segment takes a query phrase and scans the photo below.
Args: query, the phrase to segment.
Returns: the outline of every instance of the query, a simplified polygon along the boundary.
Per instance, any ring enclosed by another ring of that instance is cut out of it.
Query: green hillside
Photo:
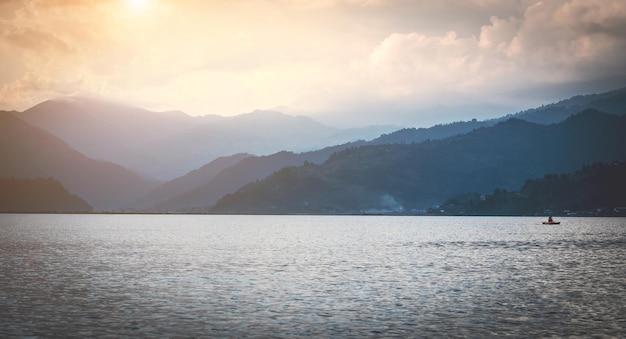
[[[612,163],[597,163],[583,168],[573,173],[558,174],[546,174],[543,178],[528,180],[519,191],[510,192],[505,189],[496,188],[491,194],[468,193],[459,195],[446,201],[440,208],[431,210],[431,214],[462,215],[536,215],[541,214],[568,215],[626,215],[626,162],[614,162]]]
[[[626,118],[588,109],[558,124],[540,125],[516,119],[510,119],[493,127],[481,128],[466,134],[444,139],[411,144],[364,146],[338,152],[322,165],[306,164],[300,167],[288,167],[261,181],[247,185],[235,193],[224,197],[207,211],[214,213],[345,213],[350,214],[373,213],[420,213],[461,192],[489,193],[497,186],[509,190],[519,189],[527,179],[539,177],[547,173],[571,172],[588,163],[626,159],[626,150],[622,147],[626,142]]]

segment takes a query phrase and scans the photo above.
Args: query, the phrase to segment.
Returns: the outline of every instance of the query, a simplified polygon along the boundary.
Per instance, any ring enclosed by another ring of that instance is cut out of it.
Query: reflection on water
[[[320,337],[400,337],[589,336],[619,336],[626,332],[626,218],[564,218],[561,225],[545,226],[536,218],[244,216],[74,215],[0,215],[0,337],[51,336],[95,337],[103,336]]]

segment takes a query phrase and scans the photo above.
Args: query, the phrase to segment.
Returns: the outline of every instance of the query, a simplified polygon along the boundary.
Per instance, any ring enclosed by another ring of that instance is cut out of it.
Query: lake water
[[[150,215],[15,215],[0,215],[0,337],[303,337],[521,337],[576,336],[621,337],[626,331],[626,218],[561,218],[561,225],[541,226],[541,218],[497,217],[258,216]]]

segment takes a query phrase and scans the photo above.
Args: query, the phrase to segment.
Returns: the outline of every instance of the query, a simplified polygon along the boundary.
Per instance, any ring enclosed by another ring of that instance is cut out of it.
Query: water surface
[[[617,337],[626,332],[626,218],[561,218],[561,225],[541,225],[541,218],[491,217],[224,216],[179,215],[4,215],[0,216],[0,337],[50,336],[79,337],[121,336],[218,337],[502,337],[588,336]]]

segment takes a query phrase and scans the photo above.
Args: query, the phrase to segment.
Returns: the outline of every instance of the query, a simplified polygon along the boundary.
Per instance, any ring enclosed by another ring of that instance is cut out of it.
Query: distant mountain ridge
[[[205,145],[247,148],[245,140],[239,144],[225,136],[249,129],[251,139],[262,148],[274,142],[268,131],[283,130],[282,136],[311,138],[320,130],[330,131],[327,127],[305,117],[292,117],[270,111],[256,111],[240,116],[241,126],[233,119],[216,116],[192,117],[177,111],[157,113],[126,105],[91,99],[56,100],[44,103],[24,112],[0,112],[0,156],[5,160],[0,166],[0,178],[55,178],[71,193],[86,200],[95,211],[202,212],[217,203],[211,211],[229,213],[234,197],[244,197],[272,182],[273,188],[257,206],[262,213],[275,213],[280,210],[301,213],[377,213],[381,211],[420,210],[456,194],[458,186],[476,190],[487,186],[486,177],[491,180],[489,188],[503,187],[550,172],[566,171],[572,167],[578,168],[581,161],[611,161],[623,137],[612,132],[621,123],[612,116],[591,109],[570,119],[571,112],[582,107],[603,107],[615,114],[625,115],[626,88],[605,93],[574,97],[557,103],[486,121],[475,120],[436,125],[430,128],[400,129],[371,140],[337,144],[302,153],[283,151],[261,156],[248,153],[233,153],[196,166],[187,159],[200,163],[207,152]],[[109,161],[98,161],[85,156],[67,142],[24,121],[30,120],[79,141],[88,140],[82,146],[102,155],[110,156],[121,150],[136,163],[153,166],[155,172],[163,166],[188,173],[164,183],[146,179],[139,174]],[[309,188],[314,199],[303,201],[290,189],[283,188],[285,180],[302,192]],[[529,167],[520,172],[519,162],[504,151],[508,147],[508,153],[527,155]],[[439,188],[433,189],[436,179],[456,167],[463,171],[450,176]],[[307,208],[286,208],[274,194],[289,198],[292,204],[303,203]],[[564,132],[572,120],[591,128],[569,133]],[[219,124],[223,130],[207,135],[204,124]],[[408,155],[429,160],[424,165],[402,159]],[[360,131],[341,130],[353,140]],[[312,203],[318,198],[329,202],[323,208]],[[382,177],[393,182],[392,189],[380,183]],[[326,139],[312,141],[323,145],[333,139],[332,135]],[[536,151],[544,161],[538,163],[531,155]],[[475,136],[483,134],[492,137],[482,141]],[[539,117],[545,125],[528,122]],[[249,214],[255,208],[235,209]],[[498,155],[484,155],[495,150],[503,151]],[[545,159],[544,152],[552,152],[552,159]],[[328,199],[326,190],[333,191],[334,198]],[[548,135],[541,128],[554,131]],[[139,153],[145,158],[132,158]],[[473,149],[459,150],[474,145]],[[499,170],[491,168],[498,163]],[[415,193],[406,193],[412,187]]]
[[[136,198],[154,188],[158,183],[146,179],[116,164],[108,162],[95,160],[87,157],[73,149],[66,143],[47,132],[26,123],[8,112],[0,112],[0,172],[0,178],[28,179],[45,178],[53,178],[59,181],[70,194],[75,195],[87,201],[95,211],[117,211],[124,210],[135,203]]]
[[[549,124],[561,122],[571,116],[588,109],[594,109],[617,115],[626,115],[626,87],[602,93],[586,95],[580,95],[551,104],[523,111],[497,118],[480,121],[475,119],[468,121],[461,121],[444,124],[440,124],[427,128],[406,128],[387,134],[382,135],[369,143],[373,144],[408,143],[415,143],[427,140],[435,140],[466,133],[481,127],[488,127],[511,118],[515,118],[530,122],[542,124]]]
[[[32,125],[44,129],[63,140],[80,152],[92,158],[114,162],[144,175],[161,180],[170,180],[202,166],[219,157],[240,153],[267,155],[283,150],[298,152],[313,150],[359,139],[370,139],[395,129],[389,126],[381,126],[375,129],[342,130],[327,126],[303,116],[290,116],[278,112],[258,110],[250,113],[232,117],[223,117],[212,115],[200,117],[192,117],[178,111],[158,113],[135,107],[93,98],[71,97],[46,101],[15,115]]]
[[[235,155],[228,157],[221,157],[197,169],[192,171],[185,175],[164,183],[155,189],[143,196],[139,198],[137,203],[136,208],[142,210],[150,210],[154,211],[157,204],[162,204],[169,199],[194,190],[212,180],[225,169],[235,165],[245,159],[252,156],[244,153]],[[164,206],[163,210],[171,211],[176,209]],[[194,202],[190,202],[190,206],[194,206]]]
[[[205,181],[196,181],[196,187],[192,190],[167,197],[162,196],[155,210],[162,211],[200,211],[214,203],[225,194],[233,193],[242,186],[250,182],[263,179],[278,170],[286,166],[300,166],[305,160],[318,165],[327,160],[332,153],[348,148],[369,145],[402,144],[418,143],[428,140],[437,140],[470,132],[479,128],[492,126],[507,119],[499,118],[485,121],[478,121],[474,119],[470,121],[436,125],[429,128],[414,128],[402,129],[388,134],[384,134],[373,140],[335,146],[315,151],[298,154],[282,152],[262,157],[253,157],[228,169],[228,173],[218,175],[211,182]],[[555,107],[563,106],[572,107],[593,106],[602,101],[598,99],[619,102],[625,98],[626,89],[597,95],[575,97],[552,105],[544,109],[536,109],[546,114],[548,119],[559,120],[563,118],[560,108],[555,112],[559,113],[554,117]],[[533,109],[507,117],[526,118],[525,112],[537,113]],[[143,204],[144,208],[149,205]]]
[[[405,128],[388,134],[384,134],[377,138],[370,141],[368,144],[375,145],[405,143],[417,143],[429,140],[443,139],[452,136],[467,133],[478,128],[492,126],[497,123],[495,120],[479,121],[474,119],[470,121],[463,121],[446,124],[440,124],[427,128]]]
[[[420,143],[366,146],[344,150],[334,155],[324,164],[284,168],[262,181],[246,185],[235,193],[226,196],[208,211],[216,213],[408,213],[425,209],[461,192],[483,192],[498,187],[517,189],[528,179],[548,173],[572,171],[586,163],[626,159],[626,120],[626,116],[617,116],[593,110],[587,110],[557,124],[541,125],[513,118],[491,127],[480,128],[469,133],[444,139]]]
[[[330,156],[336,152],[347,148],[365,144],[365,142],[356,142],[326,148],[316,151],[300,153],[294,153],[285,151],[266,156],[249,156],[229,167],[225,168],[217,174],[213,173],[205,177],[206,180],[198,180],[188,177],[192,176],[196,177],[200,173],[210,171],[212,167],[205,167],[162,185],[162,187],[176,187],[176,194],[159,195],[159,201],[142,199],[139,202],[140,207],[148,211],[171,212],[203,212],[206,207],[213,204],[226,194],[232,193],[246,184],[263,179],[286,166],[298,166],[308,162],[318,164],[325,162]],[[182,180],[195,183],[195,187],[190,190],[181,189],[179,184]],[[153,191],[146,197],[154,197]],[[166,191],[171,194],[172,189]],[[155,191],[163,189],[160,187]]]
[[[526,110],[506,117],[516,117],[530,122],[534,122],[544,124],[558,123],[579,112],[589,109],[596,109],[608,113],[618,115],[626,115],[626,87],[602,93],[585,95],[580,95],[548,105],[537,108]]]

